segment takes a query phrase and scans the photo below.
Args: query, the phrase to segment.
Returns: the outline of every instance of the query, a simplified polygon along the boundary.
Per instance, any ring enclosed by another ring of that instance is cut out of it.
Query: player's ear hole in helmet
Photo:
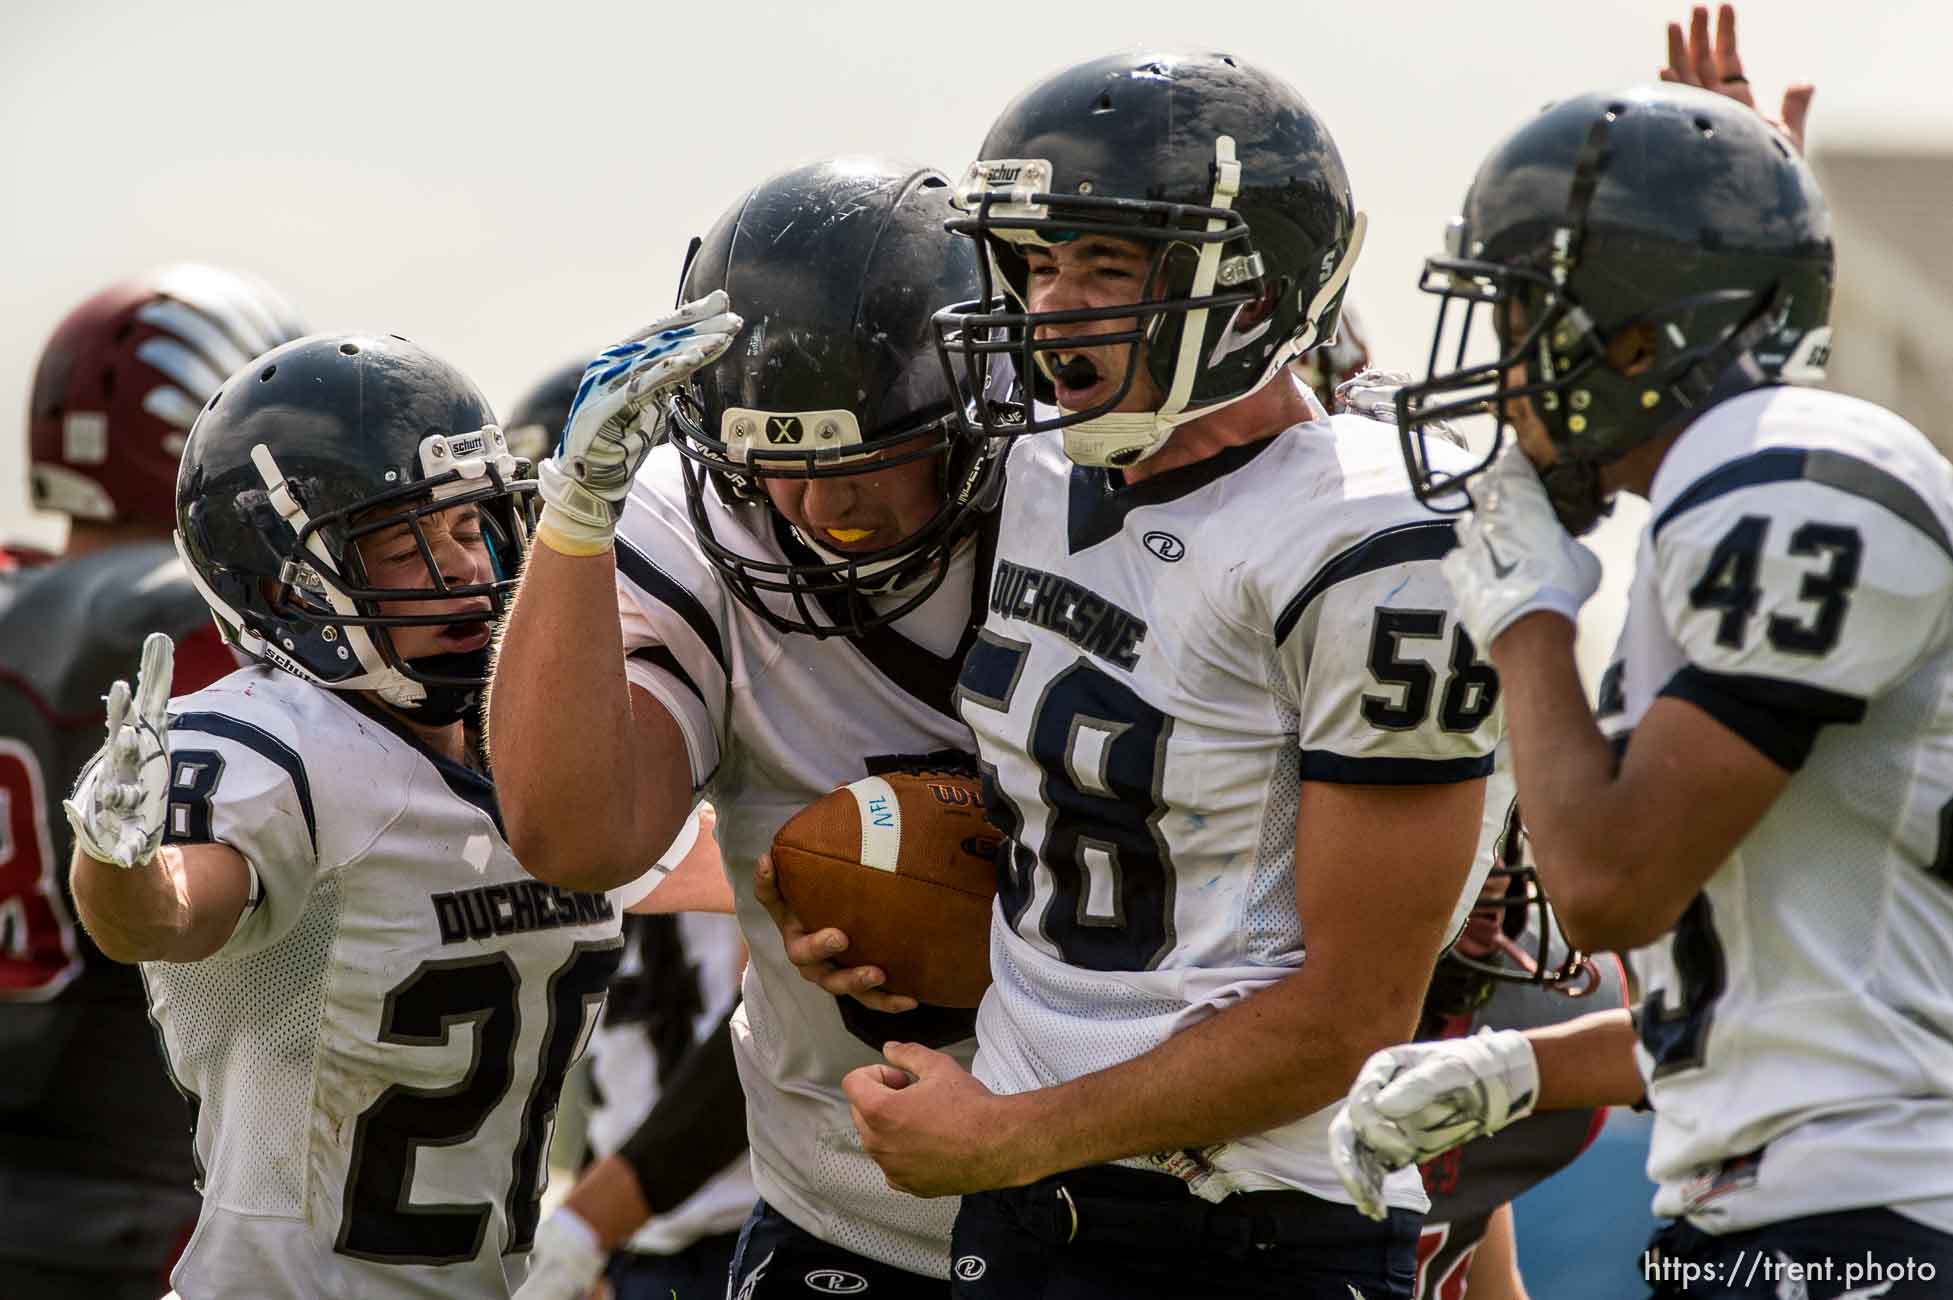
[[[1828,354],[1833,255],[1829,213],[1814,176],[1788,143],[1749,108],[1696,88],[1667,85],[1612,94],[1588,94],[1551,106],[1501,144],[1481,165],[1439,256],[1427,260],[1419,286],[1441,300],[1425,379],[1397,393],[1399,432],[1416,493],[1431,508],[1451,512],[1470,508],[1465,486],[1496,454],[1509,427],[1535,423],[1552,456],[1540,472],[1562,522],[1576,535],[1590,529],[1608,510],[1598,472],[1634,448],[1680,428],[1709,406],[1757,386],[1821,380]],[[1493,425],[1486,456],[1461,471],[1437,470],[1424,451],[1433,425],[1476,419]],[[1473,323],[1488,317],[1497,343],[1490,356],[1474,344]]]
[[[1300,354],[1335,338],[1344,288],[1362,242],[1363,218],[1354,209],[1342,159],[1325,126],[1294,90],[1231,55],[1136,52],[1109,56],[1059,72],[1019,96],[999,117],[957,189],[954,229],[983,248],[981,294],[938,315],[937,336],[942,363],[972,395],[997,390],[1001,372],[1018,376],[1036,404],[1022,423],[990,418],[978,404],[976,433],[991,438],[1065,428],[1068,454],[1079,463],[1125,466],[1152,455],[1177,425],[1255,393]],[[1137,303],[1031,312],[1025,251],[1096,236],[1124,241],[1149,251],[1150,264]],[[1078,411],[1057,406],[1056,353],[1123,345],[1124,372],[1111,394]],[[1163,398],[1154,411],[1119,412],[1143,367]],[[1127,328],[1094,334],[1090,327],[1124,322]]]
[[[963,436],[958,393],[934,357],[930,324],[936,309],[976,292],[975,250],[943,229],[951,213],[947,178],[931,170],[881,159],[843,158],[801,167],[756,185],[716,222],[689,259],[679,297],[687,302],[722,288],[747,324],[726,355],[678,389],[669,407],[669,437],[682,458],[688,506],[701,549],[740,603],[777,629],[816,636],[852,635],[903,617],[940,588],[953,553],[970,541],[982,516],[994,506],[1001,457],[994,447]],[[934,507],[903,535],[831,544],[786,518],[767,492],[824,483],[874,491],[880,475],[927,462]],[[754,540],[771,540],[782,559]]]
[[[488,680],[490,634],[513,592],[534,516],[534,488],[525,463],[510,453],[484,397],[460,372],[400,336],[350,334],[307,337],[273,350],[230,377],[198,417],[183,456],[177,484],[177,547],[228,640],[244,653],[332,689],[369,691],[414,720],[436,726],[462,719]],[[381,540],[408,560],[388,569],[408,575],[383,584],[374,581],[366,552]],[[436,628],[429,653],[402,655],[394,634]],[[483,547],[485,565],[453,562],[455,546]]]

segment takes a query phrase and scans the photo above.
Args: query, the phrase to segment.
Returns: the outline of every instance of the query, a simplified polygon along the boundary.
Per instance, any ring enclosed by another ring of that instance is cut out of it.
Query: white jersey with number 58
[[[1010,838],[992,929],[993,984],[980,1007],[977,1073],[992,1088],[1011,1093],[1053,1085],[1130,1059],[1303,965],[1307,938],[1296,907],[1296,842],[1301,783],[1436,784],[1487,777],[1500,731],[1496,677],[1460,629],[1438,559],[1455,544],[1454,526],[1411,498],[1393,429],[1363,418],[1338,415],[1125,486],[1065,460],[1057,437],[1024,437],[1012,448],[986,626],[964,666],[959,693],[985,764],[991,815]],[[1329,1110],[1205,1155],[1230,1187],[1293,1187],[1347,1201],[1327,1156]],[[1389,1183],[1391,1204],[1422,1210],[1424,1197],[1413,1169]],[[1476,879],[1458,897],[1460,919],[1477,891]]]
[[[1792,774],[1788,787],[1665,937],[1635,955],[1644,983],[1640,1058],[1657,1118],[1649,1171],[1660,1187],[1654,1210],[1720,1233],[1832,1210],[1882,1205],[1953,1232],[1953,467],[1908,423],[1870,403],[1814,389],[1771,387],[1714,406],[1677,441],[1654,481],[1623,634],[1601,692],[1600,720],[1621,746],[1657,696],[1671,695],[1702,709]]]

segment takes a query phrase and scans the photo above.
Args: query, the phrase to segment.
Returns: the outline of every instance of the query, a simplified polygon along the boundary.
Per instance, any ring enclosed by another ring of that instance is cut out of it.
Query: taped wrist
[[[729,1012],[710,1033],[693,1046],[647,1118],[617,1152],[632,1168],[644,1200],[654,1215],[667,1214],[692,1197],[701,1187],[747,1148],[745,1104],[732,1047]]]
[[[611,544],[618,510],[609,500],[592,491],[560,468],[554,458],[542,460],[538,468],[538,491],[544,503],[537,529],[538,540],[565,554],[578,555],[596,554]]]

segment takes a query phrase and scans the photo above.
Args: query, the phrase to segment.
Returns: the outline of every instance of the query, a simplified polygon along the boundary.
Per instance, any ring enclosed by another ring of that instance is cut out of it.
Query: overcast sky
[[[1325,119],[1339,142],[1371,234],[1351,283],[1382,361],[1422,358],[1432,315],[1413,285],[1482,153],[1548,98],[1652,79],[1663,58],[1663,24],[1687,6],[1628,0],[1217,3],[810,3],[374,2],[0,0],[0,246],[8,308],[0,317],[0,402],[20,431],[0,444],[0,536],[49,535],[28,517],[21,459],[32,364],[54,323],[80,299],[112,280],[170,260],[201,260],[256,272],[281,287],[317,328],[402,332],[462,366],[502,409],[558,361],[592,351],[668,308],[685,243],[756,179],[822,155],[879,151],[962,172],[995,113],[1025,84],[1064,64],[1140,43],[1228,50],[1285,76]],[[1829,0],[1752,0],[1741,31],[1749,73],[1771,100],[1792,76],[1818,82],[1812,140],[1953,144],[1953,102],[1944,92],[1953,10],[1921,0],[1838,5]]]

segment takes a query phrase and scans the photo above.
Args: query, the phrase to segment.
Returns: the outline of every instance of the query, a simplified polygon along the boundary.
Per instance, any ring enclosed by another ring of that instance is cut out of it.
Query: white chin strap
[[[1368,218],[1359,212],[1355,217],[1349,244],[1329,276],[1321,283],[1302,318],[1302,328],[1276,350],[1251,389],[1225,400],[1190,409],[1186,406],[1198,371],[1209,309],[1203,308],[1185,313],[1171,388],[1158,410],[1110,413],[1063,428],[1064,453],[1075,465],[1122,468],[1142,462],[1162,448],[1179,425],[1207,415],[1261,391],[1288,363],[1317,344],[1317,323],[1323,311],[1343,289],[1363,246]],[[1221,136],[1216,139],[1217,181],[1210,206],[1227,210],[1238,190],[1240,170],[1232,137]],[[1202,247],[1189,297],[1200,298],[1211,295],[1221,262],[1222,244],[1213,241]],[[1207,229],[1215,232],[1225,225],[1220,218],[1211,218]]]

